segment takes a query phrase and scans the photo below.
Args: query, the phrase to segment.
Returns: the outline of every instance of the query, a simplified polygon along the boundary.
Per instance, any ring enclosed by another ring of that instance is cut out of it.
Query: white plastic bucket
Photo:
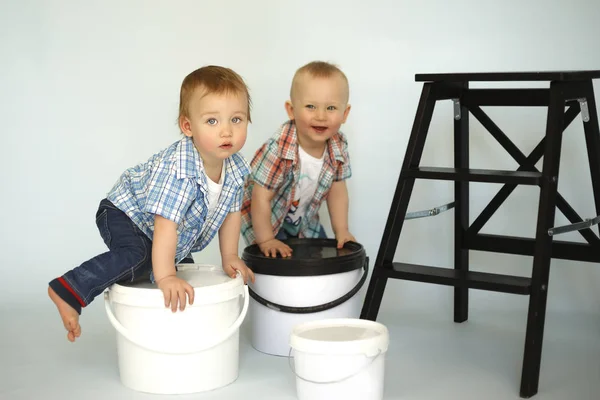
[[[114,284],[105,293],[105,305],[108,318],[117,332],[117,347],[120,378],[124,386],[137,391],[158,394],[182,394],[209,391],[229,384],[237,380],[239,361],[239,328],[247,313],[249,304],[248,288],[240,275],[233,279],[226,275],[220,267],[208,265],[186,264],[178,266],[177,276],[187,281],[194,287],[195,297],[193,305],[186,304],[185,310],[174,313],[165,306],[162,291],[149,282]]]
[[[307,258],[297,257],[300,250],[289,259],[268,258],[260,254],[256,246],[249,246],[244,253],[244,259],[255,274],[255,283],[250,283],[250,299],[249,315],[251,327],[251,346],[262,353],[279,356],[289,356],[290,349],[289,340],[290,334],[294,326],[300,323],[322,319],[341,318],[359,318],[362,305],[358,292],[364,283],[367,276],[368,260],[361,245],[355,243],[347,245],[350,249],[345,261],[340,257],[332,257],[325,259],[304,254]],[[331,250],[335,252],[336,241],[317,239],[295,239],[287,242],[293,247],[295,243],[324,248],[322,252]],[[343,271],[334,274],[335,270]]]
[[[255,283],[250,285],[253,291],[270,302],[293,307],[310,307],[328,303],[348,293],[360,280],[363,270],[357,270],[338,274],[304,277],[290,277],[255,274]],[[321,312],[305,313],[294,313],[284,312],[259,303],[252,297],[250,301],[249,315],[251,327],[251,344],[257,350],[267,354],[288,357],[290,348],[289,343],[289,336],[292,329],[297,324],[318,319],[343,318],[359,318],[362,304],[359,296],[356,295],[339,305]]]
[[[290,335],[290,344],[293,357],[293,370],[296,376],[296,387],[299,400],[330,400],[334,399],[355,400],[383,400],[384,388],[385,358],[389,343],[389,334],[386,326],[373,321],[357,319],[332,319],[313,321],[295,326]]]

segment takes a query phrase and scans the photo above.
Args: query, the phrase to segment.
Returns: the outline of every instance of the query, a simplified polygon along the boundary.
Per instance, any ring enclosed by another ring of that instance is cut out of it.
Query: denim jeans
[[[283,227],[282,227],[278,232],[275,238],[282,241],[291,238],[297,238],[297,236],[293,236],[288,234]],[[322,224],[321,224],[319,233],[318,238],[327,238],[327,235]]]
[[[152,267],[151,258],[152,242],[131,220],[126,214],[117,208],[105,198],[100,203],[96,216],[96,224],[103,240],[109,250],[85,262],[50,282],[50,286],[59,296],[80,313],[82,307],[89,305],[93,299],[114,283],[149,278]],[[190,262],[189,255],[185,262]]]

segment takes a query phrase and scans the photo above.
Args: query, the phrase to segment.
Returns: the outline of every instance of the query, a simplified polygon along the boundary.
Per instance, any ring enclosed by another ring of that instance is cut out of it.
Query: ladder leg
[[[562,135],[561,135],[564,117],[565,98],[564,89],[568,83],[552,82],[550,88],[550,94],[546,130],[546,139],[541,182],[532,273],[532,282],[528,313],[520,392],[521,397],[527,398],[535,395],[538,391],[547,297],[551,254],[552,237],[548,233],[548,229],[553,226],[555,217],[560,155]]]
[[[469,227],[469,181],[461,182],[457,180],[454,184],[455,207],[454,252],[454,269],[468,272],[469,266],[469,251],[466,245],[465,240],[466,231]],[[454,127],[454,162],[455,168],[469,168],[469,113],[468,108],[460,104],[460,119],[455,118]],[[468,320],[468,298],[469,292],[466,286],[457,286],[454,290],[454,321],[458,323]],[[468,89],[468,82],[463,82],[462,87]]]
[[[432,117],[436,101],[434,94],[435,83],[425,83],[423,87],[400,175],[397,185],[377,256],[361,313],[361,319],[376,320],[388,277],[381,273],[385,262],[391,263],[397,246],[408,205],[414,184],[414,178],[409,179],[403,178],[403,172],[412,166],[418,166],[420,161],[425,144],[427,134]]]

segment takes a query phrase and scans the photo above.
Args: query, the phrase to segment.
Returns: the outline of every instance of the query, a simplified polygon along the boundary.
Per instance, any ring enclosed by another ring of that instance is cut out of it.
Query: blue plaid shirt
[[[125,171],[110,191],[107,197],[115,206],[127,214],[136,225],[152,240],[153,236],[155,213],[178,224],[177,232],[178,236],[175,262],[179,262],[193,251],[199,251],[206,247],[217,233],[228,213],[240,211],[243,194],[243,187],[246,177],[250,171],[247,161],[239,154],[234,154],[225,160],[225,174],[221,193],[215,211],[208,214],[208,192],[207,179],[200,156],[190,138],[186,137],[154,155],[147,161]]]

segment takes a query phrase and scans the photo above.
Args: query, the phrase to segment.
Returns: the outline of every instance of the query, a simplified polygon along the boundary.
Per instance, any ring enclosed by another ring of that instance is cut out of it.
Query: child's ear
[[[182,115],[179,119],[179,126],[183,134],[189,137],[192,137],[191,124],[188,118]]]
[[[289,100],[285,102],[285,107],[288,117],[290,120],[294,120],[294,117],[293,106],[290,100]]]
[[[349,103],[346,107],[345,111],[344,111],[342,123],[345,123],[351,108],[351,106]]]

